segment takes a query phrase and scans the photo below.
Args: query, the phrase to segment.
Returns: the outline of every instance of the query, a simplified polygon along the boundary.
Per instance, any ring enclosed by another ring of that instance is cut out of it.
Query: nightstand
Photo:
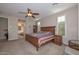
[[[55,35],[54,38],[54,43],[58,45],[62,45],[62,36],[58,35]]]

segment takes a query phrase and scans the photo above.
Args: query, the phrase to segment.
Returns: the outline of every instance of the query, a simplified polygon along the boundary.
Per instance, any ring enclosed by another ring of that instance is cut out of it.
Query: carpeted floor
[[[51,42],[45,45],[40,48],[39,47],[39,51],[36,51],[36,49],[33,45],[28,42],[21,39],[17,39],[19,40],[7,41],[0,41],[0,55],[60,55],[64,54],[64,46],[60,46],[56,45]]]

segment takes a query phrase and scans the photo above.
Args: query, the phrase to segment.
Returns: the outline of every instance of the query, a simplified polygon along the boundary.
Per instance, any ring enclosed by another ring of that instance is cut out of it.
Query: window
[[[37,22],[37,25],[40,26],[40,22]]]
[[[66,36],[65,35],[65,16],[60,16],[59,18],[58,16],[57,23],[57,30],[58,28],[57,32],[58,30],[58,35]]]
[[[41,25],[40,21],[37,21],[38,33],[40,30],[40,25]]]

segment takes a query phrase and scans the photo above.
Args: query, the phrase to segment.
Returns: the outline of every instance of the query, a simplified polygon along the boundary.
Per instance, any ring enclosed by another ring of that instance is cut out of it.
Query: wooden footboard
[[[38,38],[31,36],[27,34],[26,33],[25,40],[26,40],[30,42],[31,44],[35,46],[38,51],[39,46],[38,43]]]

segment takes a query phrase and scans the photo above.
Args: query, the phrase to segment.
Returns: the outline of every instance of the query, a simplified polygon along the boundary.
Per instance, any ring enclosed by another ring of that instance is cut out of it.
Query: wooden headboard
[[[48,32],[52,32],[55,36],[55,26],[48,26],[46,27],[41,27],[41,31]]]

